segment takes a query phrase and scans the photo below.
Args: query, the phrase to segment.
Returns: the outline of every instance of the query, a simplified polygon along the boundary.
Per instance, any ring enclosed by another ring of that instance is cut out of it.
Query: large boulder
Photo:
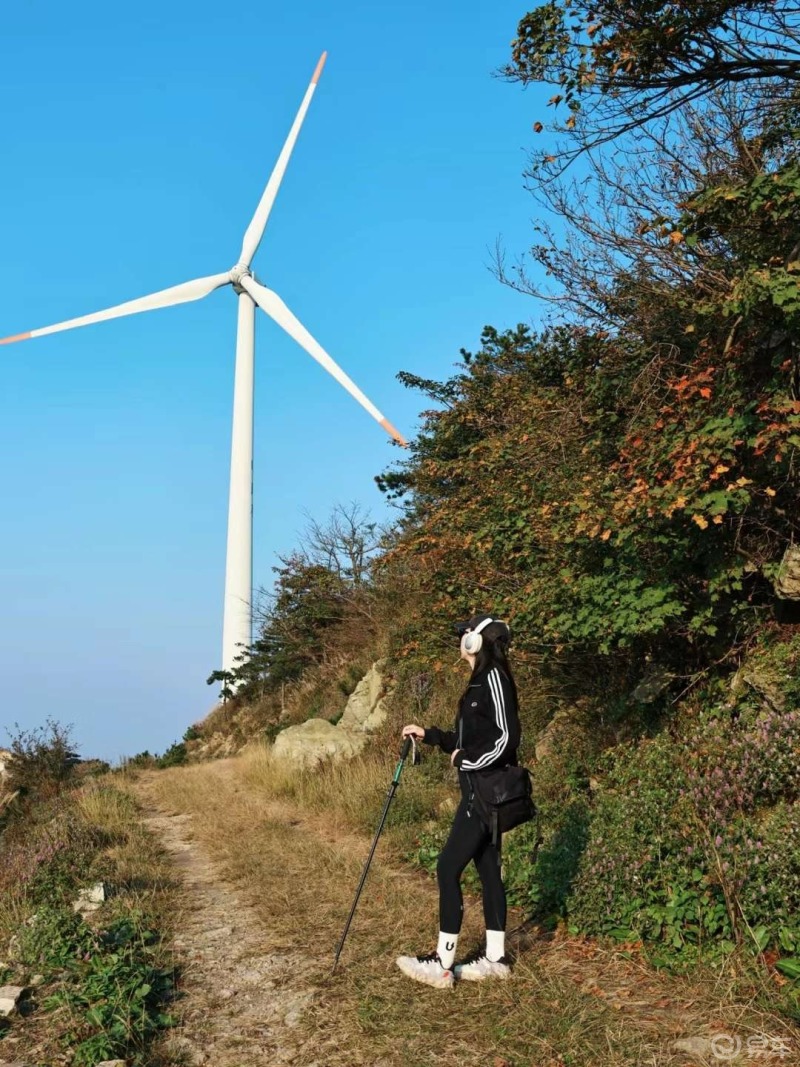
[[[272,751],[274,757],[292,762],[299,766],[313,767],[326,760],[348,759],[358,754],[366,743],[366,736],[363,730],[359,733],[341,728],[324,719],[310,719],[305,722],[285,729],[276,737]]]
[[[344,712],[338,724],[338,728],[356,732],[371,732],[383,724],[387,715],[385,701],[381,696],[384,686],[382,671],[386,661],[381,660],[376,662],[358,684],[349,698]]]

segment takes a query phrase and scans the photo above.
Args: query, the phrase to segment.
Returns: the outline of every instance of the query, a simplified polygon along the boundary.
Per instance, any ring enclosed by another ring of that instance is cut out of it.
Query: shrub
[[[75,751],[70,727],[48,719],[45,726],[30,730],[24,730],[15,724],[15,733],[11,735],[11,745],[12,759],[8,765],[9,783],[12,790],[19,789],[27,793],[42,797],[51,796],[61,791],[69,781],[79,757]]]
[[[176,742],[168,748],[162,756],[156,759],[156,766],[161,769],[165,769],[169,767],[183,765],[188,762],[188,755],[185,742]]]

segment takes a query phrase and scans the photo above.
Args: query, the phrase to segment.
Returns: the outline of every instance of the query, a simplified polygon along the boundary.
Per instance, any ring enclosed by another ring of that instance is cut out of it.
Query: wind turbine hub
[[[230,270],[230,279],[234,289],[239,294],[243,293],[243,289],[241,285],[241,281],[243,277],[252,277],[252,273],[248,266],[242,263],[238,263]]]

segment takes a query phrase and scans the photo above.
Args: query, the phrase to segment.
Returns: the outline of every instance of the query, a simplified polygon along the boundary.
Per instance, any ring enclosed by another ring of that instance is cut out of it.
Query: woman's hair
[[[510,639],[509,629],[505,623],[499,622],[492,622],[480,632],[483,639],[481,648],[477,654],[471,678],[481,671],[491,669],[496,667],[503,672],[511,683],[515,696],[517,696],[516,685],[508,659],[508,650]]]

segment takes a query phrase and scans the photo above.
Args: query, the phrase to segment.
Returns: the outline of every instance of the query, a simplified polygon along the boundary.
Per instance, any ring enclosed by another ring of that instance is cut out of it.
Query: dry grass
[[[363,799],[386,789],[392,768],[356,761],[312,775],[289,773],[272,762],[267,751],[256,749],[240,759],[169,770],[158,775],[152,787],[166,810],[193,813],[196,838],[251,898],[277,945],[313,958],[316,996],[303,1024],[318,1042],[318,1062],[326,1067],[411,1067],[506,1064],[510,1067],[685,1065],[697,1061],[669,1050],[676,1036],[713,1033],[727,1025],[730,1033],[787,1032],[788,1025],[731,999],[735,992],[659,976],[626,956],[569,940],[548,940],[519,931],[509,939],[518,959],[512,983],[464,985],[446,993],[410,983],[393,966],[394,955],[431,948],[436,934],[436,892],[432,880],[386,860],[392,852],[381,843],[336,977],[328,975],[370,840],[352,829],[363,825]],[[468,950],[481,936],[480,907],[475,900],[469,901],[461,945]]]
[[[335,811],[343,824],[363,831],[374,828],[385,800],[387,790],[396,766],[396,758],[389,754],[379,755],[374,750],[367,755],[349,761],[329,762],[316,769],[295,770],[282,761],[273,759],[270,746],[259,744],[244,750],[237,763],[238,773],[249,790],[261,797],[291,801],[305,811],[331,813]],[[434,816],[436,804],[447,794],[439,782],[418,774],[412,777],[406,771],[393,805],[394,826]]]

